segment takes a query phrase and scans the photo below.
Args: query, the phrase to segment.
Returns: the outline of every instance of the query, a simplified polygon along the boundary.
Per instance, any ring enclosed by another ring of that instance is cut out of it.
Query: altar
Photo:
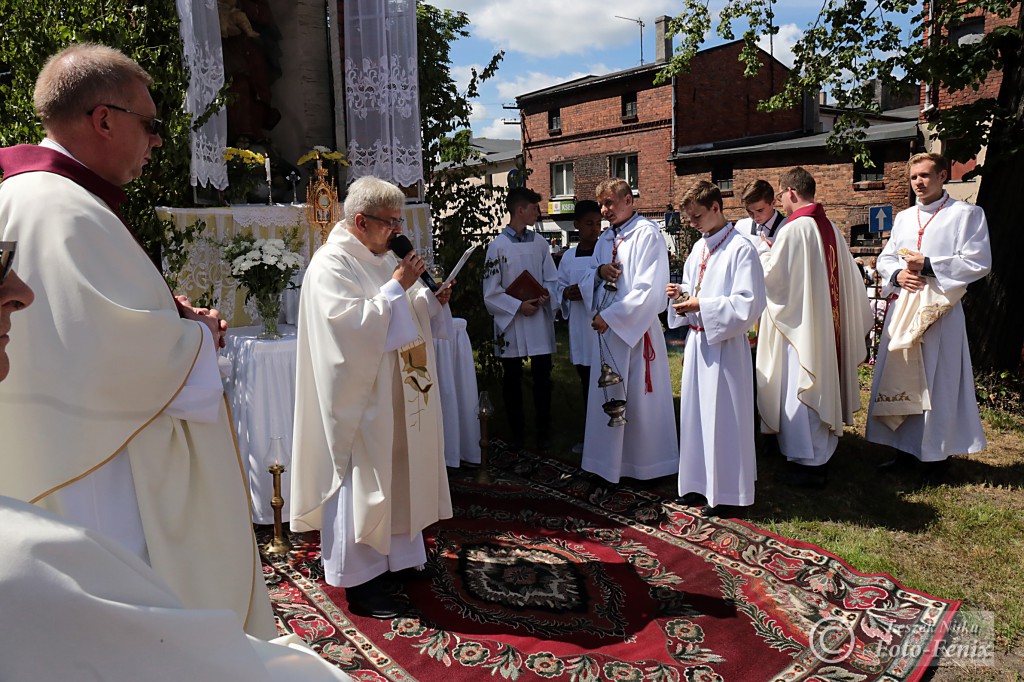
[[[279,463],[287,467],[281,477],[284,502],[283,519],[288,520],[293,415],[295,407],[296,327],[283,324],[279,329],[282,338],[274,340],[257,339],[262,328],[253,326],[229,329],[221,361],[227,364],[224,381],[240,454],[246,469],[254,523],[266,524],[273,523],[273,511],[270,502],[273,494],[272,477],[268,472],[270,464]],[[446,466],[458,467],[461,462],[480,463],[480,427],[477,415],[477,384],[472,350],[464,319],[453,318],[451,339],[434,339],[441,403]],[[281,439],[281,453],[275,453],[271,445],[276,437]]]
[[[307,224],[305,218],[305,204],[276,204],[266,205],[250,204],[227,207],[183,208],[159,207],[155,210],[160,218],[172,221],[178,231],[201,220],[205,225],[198,239],[190,245],[187,262],[178,277],[177,294],[186,294],[194,303],[201,301],[215,307],[231,327],[255,324],[259,321],[254,300],[245,301],[246,290],[230,277],[228,264],[221,257],[221,246],[237,234],[251,233],[255,238],[280,238],[297,227],[302,241],[300,252],[305,266],[322,241],[319,232]],[[419,254],[429,262],[432,252],[429,205],[422,203],[406,204],[403,209],[404,231]]]

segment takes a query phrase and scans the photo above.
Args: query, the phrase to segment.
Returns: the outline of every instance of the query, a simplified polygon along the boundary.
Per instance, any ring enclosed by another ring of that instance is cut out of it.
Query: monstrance
[[[341,208],[333,178],[328,182],[327,171],[322,165],[321,159],[317,158],[317,167],[314,172],[315,176],[308,185],[305,212],[306,221],[309,225],[319,230],[322,246],[325,242],[332,227],[341,219]]]

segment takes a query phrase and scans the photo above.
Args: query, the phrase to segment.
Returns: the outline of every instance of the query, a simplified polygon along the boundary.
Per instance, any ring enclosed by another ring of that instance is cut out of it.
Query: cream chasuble
[[[676,473],[678,468],[678,445],[673,398],[666,346],[658,314],[666,308],[665,289],[669,279],[667,249],[659,228],[652,222],[635,214],[616,232],[609,227],[602,233],[595,247],[594,258],[597,263],[611,263],[613,249],[622,267],[617,293],[610,293],[603,289],[604,282],[596,277],[596,268],[585,273],[579,287],[591,289],[594,302],[590,317],[595,315],[607,295],[608,304],[600,313],[610,327],[603,335],[593,335],[592,356],[595,368],[600,366],[599,336],[603,336],[611,362],[623,377],[623,384],[609,390],[609,398],[621,398],[624,385],[626,397],[625,416],[628,423],[623,426],[608,426],[609,418],[602,408],[606,398],[597,383],[601,372],[591,371],[585,436],[581,467],[612,482],[618,482],[622,476],[647,480]],[[651,390],[647,391],[647,376],[651,381]]]
[[[844,423],[853,424],[853,413],[860,408],[857,366],[866,358],[866,336],[871,327],[871,314],[862,278],[841,232],[833,226],[838,270],[839,347],[842,355],[838,359],[831,297],[823,242],[813,216],[804,216],[787,221],[770,251],[763,259],[767,304],[760,322],[756,365],[758,410],[768,432],[778,433],[789,423],[799,423],[787,409],[787,396],[811,411],[832,436],[842,436]],[[811,453],[786,453],[787,457],[812,460]],[[820,464],[831,455],[831,450],[824,456],[816,449],[815,463]]]
[[[597,264],[593,256],[576,257],[576,246],[564,252],[558,267],[558,284],[553,298],[560,306],[562,317],[568,321],[570,344],[569,352],[570,362],[575,365],[593,366],[596,362],[592,355],[595,348],[593,338],[596,334],[591,325],[594,293],[592,286],[580,286],[581,300],[575,301],[564,298],[563,294],[566,288],[572,285],[580,285],[588,271],[593,270]]]
[[[669,304],[668,325],[672,328],[688,326],[680,388],[680,450],[678,491],[681,496],[692,491],[703,494],[711,506],[720,504],[743,506],[754,503],[756,471],[752,363],[747,331],[765,308],[764,273],[755,247],[729,224],[718,233],[696,242],[685,264],[681,288],[692,295],[699,283],[700,312],[680,316]],[[700,271],[706,256],[706,266],[702,278]]]
[[[898,292],[901,302],[907,293],[891,285],[892,274],[905,267],[897,252],[903,248],[921,252],[929,259],[934,275],[926,278],[930,288],[953,303],[950,309],[930,325],[920,338],[921,362],[931,408],[907,416],[895,431],[881,420],[879,397],[893,394],[878,382],[889,372],[891,327],[897,305],[891,305],[879,349],[866,428],[866,440],[891,446],[914,455],[923,461],[939,461],[951,455],[979,452],[987,446],[978,410],[962,303],[956,295],[991,270],[991,252],[986,217],[981,207],[950,199],[944,194],[930,205],[918,205],[896,215],[890,239],[877,261],[877,269],[883,285],[882,292],[886,296]],[[922,226],[921,241],[918,249],[918,236]]]
[[[529,242],[514,242],[502,233],[488,245],[485,262],[483,289],[485,307],[494,319],[495,355],[499,357],[525,357],[555,353],[556,343],[553,326],[554,312],[558,307],[557,288],[558,272],[551,257],[549,243],[544,239],[536,236]],[[550,303],[530,316],[517,314],[522,301],[504,292],[524,270],[529,271],[536,281],[549,291]]]
[[[249,633],[268,639],[276,634],[251,525],[247,488],[224,402],[216,424],[191,422],[172,417],[164,410],[186,383],[200,350],[200,323],[181,318],[164,280],[118,218],[101,199],[65,177],[45,172],[28,172],[8,178],[0,186],[0,227],[3,239],[18,241],[18,273],[36,292],[36,304],[26,312],[8,350],[15,360],[8,380],[0,385],[0,433],[5,434],[5,475],[0,478],[0,493],[36,504],[59,514],[64,512],[54,492],[104,466],[123,450],[128,456],[151,565],[189,607],[234,609]]]
[[[314,254],[304,279],[299,309],[295,418],[293,437],[291,492],[292,528],[301,531],[319,529],[334,520],[323,519],[323,503],[337,491],[349,473],[352,477],[354,539],[385,555],[390,551],[392,534],[412,537],[431,524],[452,514],[445,466],[436,367],[431,330],[431,312],[441,309],[433,295],[418,282],[393,304],[381,290],[391,279],[398,261],[392,254],[374,255],[339,222],[324,245]],[[418,340],[396,351],[385,350],[393,305],[409,305],[418,333]]]
[[[0,498],[0,598],[0,680],[101,680],[105,682],[174,682],[208,680],[226,682],[343,682],[352,679],[307,648],[296,644],[294,634],[268,642],[245,636],[233,612],[226,609],[186,609],[172,589],[146,564],[118,544],[41,509],[7,497]]]

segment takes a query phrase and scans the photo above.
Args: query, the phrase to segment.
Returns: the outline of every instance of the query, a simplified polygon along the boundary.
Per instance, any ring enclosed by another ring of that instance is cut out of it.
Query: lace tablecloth
[[[282,490],[285,501],[283,519],[288,520],[292,432],[295,398],[296,352],[296,328],[291,325],[280,325],[281,340],[259,340],[260,326],[229,328],[223,357],[230,365],[224,383],[231,410],[240,453],[247,470],[254,521],[261,524],[273,523],[273,512],[270,502],[273,494],[272,477],[267,468],[275,461],[270,449],[274,436],[282,437],[284,473],[282,477]],[[455,318],[453,339],[435,339],[445,445],[445,461],[448,466],[457,467],[461,461],[480,463],[480,428],[477,416],[477,384],[472,350],[464,319]]]
[[[300,252],[306,265],[321,241],[319,231],[312,228],[305,221],[305,204],[252,205],[205,208],[156,208],[158,216],[172,221],[179,230],[202,219],[206,226],[198,240],[191,245],[187,262],[178,277],[179,285],[175,293],[187,294],[194,302],[205,294],[212,297],[212,303],[231,326],[243,326],[256,323],[259,319],[254,301],[245,302],[245,292],[230,276],[227,264],[222,259],[219,246],[237,234],[250,233],[257,238],[283,237],[286,231],[297,227],[302,241]],[[408,204],[402,209],[406,226],[404,231],[420,255],[430,261],[432,246],[429,206],[425,204]],[[298,289],[286,293],[282,314],[294,311]],[[294,318],[283,317],[284,322],[295,322]]]

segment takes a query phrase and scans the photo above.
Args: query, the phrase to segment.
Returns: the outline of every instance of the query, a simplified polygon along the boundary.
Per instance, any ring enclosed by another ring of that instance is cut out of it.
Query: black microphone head
[[[413,250],[413,246],[410,240],[403,234],[397,234],[389,241],[389,248],[399,259],[403,259],[407,254]]]

